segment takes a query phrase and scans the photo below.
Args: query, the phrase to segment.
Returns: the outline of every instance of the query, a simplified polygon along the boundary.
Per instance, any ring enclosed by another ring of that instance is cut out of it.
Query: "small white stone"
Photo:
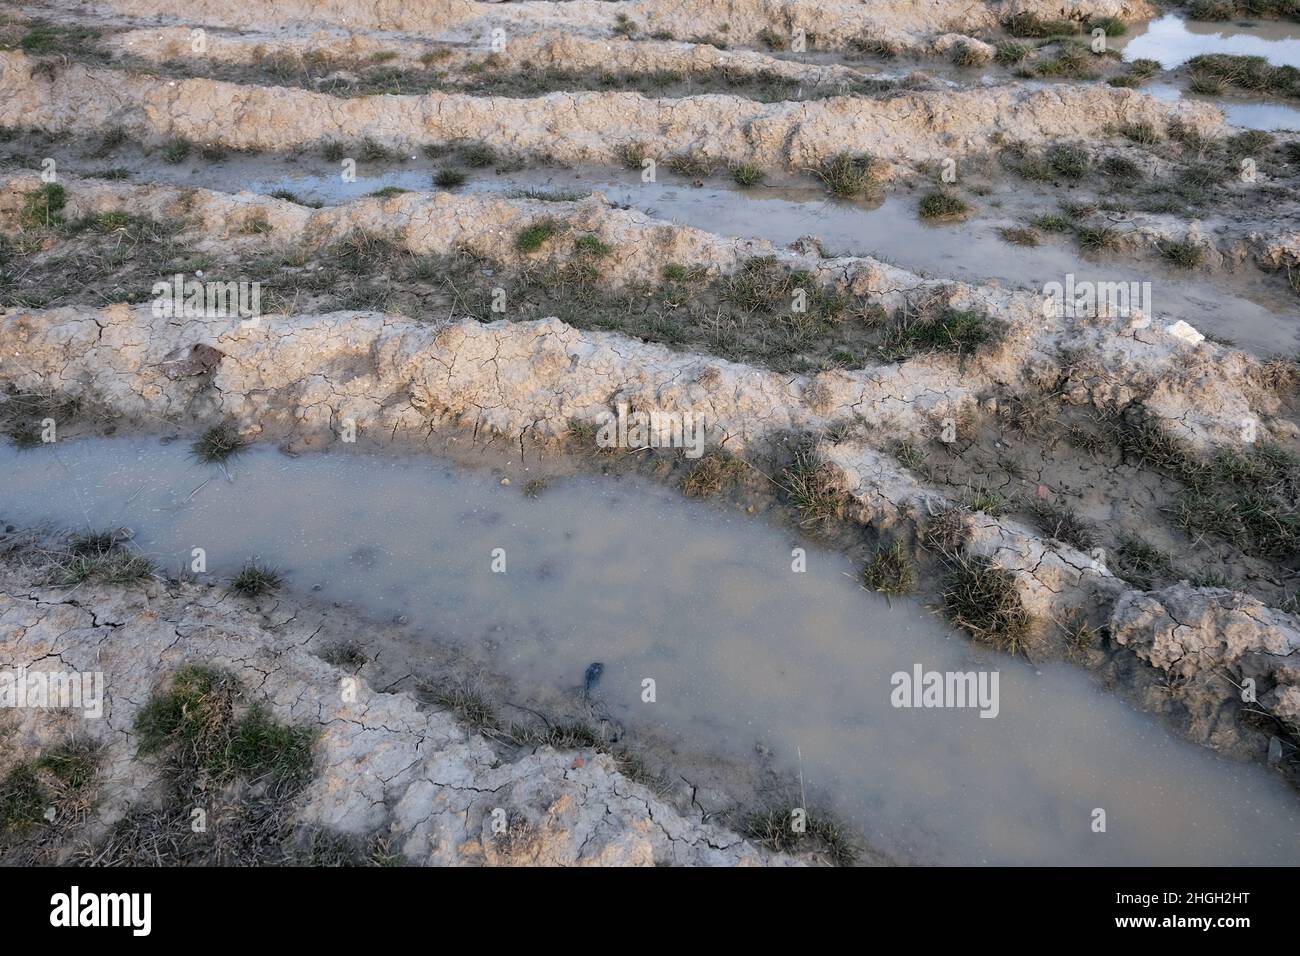
[[[1200,344],[1206,337],[1183,319],[1165,327],[1166,333],[1173,337],[1192,344]]]

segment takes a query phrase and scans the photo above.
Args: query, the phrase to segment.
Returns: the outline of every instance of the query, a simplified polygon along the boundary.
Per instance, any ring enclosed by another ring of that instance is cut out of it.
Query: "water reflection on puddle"
[[[1107,41],[1122,48],[1126,60],[1145,58],[1157,60],[1166,69],[1174,69],[1198,54],[1216,53],[1265,57],[1272,65],[1300,67],[1300,23],[1278,20],[1215,22],[1189,21],[1169,13],[1142,26],[1130,27],[1131,35]]]

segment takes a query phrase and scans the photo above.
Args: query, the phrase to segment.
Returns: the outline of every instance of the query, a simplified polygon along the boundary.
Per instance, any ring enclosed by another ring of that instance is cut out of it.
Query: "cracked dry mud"
[[[1095,77],[1050,72],[1078,40],[1045,33],[1012,59],[1012,24],[1064,20],[1072,32],[1111,17],[1138,31],[1158,8],[1141,0],[803,2],[792,0],[371,4],[111,0],[91,5],[45,1],[7,19],[0,42],[0,420],[30,460],[97,435],[198,436],[211,428],[294,455],[322,455],[356,435],[381,454],[487,447],[510,456],[492,477],[525,484],[529,469],[661,479],[866,561],[895,544],[916,573],[914,613],[941,607],[981,653],[1082,670],[1154,725],[1294,788],[1300,769],[1300,133],[1232,128],[1214,98],[1151,96],[1123,57],[1091,53]],[[72,741],[96,748],[93,797],[0,840],[0,853],[36,863],[121,859],[175,822],[179,770],[148,751],[139,714],[194,664],[232,676],[239,706],[312,731],[310,780],[277,792],[274,774],[218,783],[231,819],[263,804],[286,863],[330,840],[355,856],[437,865],[769,865],[907,861],[908,833],[881,838],[870,818],[795,839],[764,797],[790,785],[730,757],[699,778],[708,745],[610,718],[597,736],[526,736],[399,685],[421,656],[371,617],[296,592],[251,605],[226,586],[201,586],[161,570],[126,582],[61,578],[79,545],[55,526],[15,527],[0,495],[0,667],[104,672],[107,698],[102,721],[28,708],[0,723],[0,774],[11,774]],[[704,465],[669,449],[596,449],[601,415],[620,406],[706,419]],[[159,312],[154,285],[176,275],[262,283],[264,312],[253,320]],[[876,211],[901,202],[975,250],[957,271],[944,255],[869,232]],[[1075,315],[1046,296],[1075,269],[1095,282],[1149,280],[1151,299]],[[726,180],[746,234],[710,229],[707,211],[665,216],[639,186],[647,162],[680,209]],[[786,244],[764,220],[765,194],[832,222],[853,248],[814,234]],[[1004,582],[1016,619],[983,620],[953,589],[972,580]],[[323,648],[361,631],[388,648],[384,666],[327,663]],[[56,526],[115,531],[113,515],[67,515]],[[687,789],[642,776],[637,750]],[[217,836],[185,861],[228,860]],[[376,193],[334,192],[340,168]],[[130,551],[128,530],[93,559]],[[1182,64],[1154,79],[1187,83]]]

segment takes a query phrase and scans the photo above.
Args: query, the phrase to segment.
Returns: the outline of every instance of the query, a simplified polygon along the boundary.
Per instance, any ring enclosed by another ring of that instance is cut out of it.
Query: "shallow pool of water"
[[[1195,96],[1172,84],[1160,83],[1144,87],[1144,91],[1163,100],[1174,102],[1184,99],[1210,103],[1222,111],[1227,122],[1234,127],[1275,132],[1286,131],[1300,131],[1300,108],[1280,102],[1261,99],[1255,100]]]
[[[1131,27],[1128,35],[1107,41],[1123,49],[1125,61],[1143,58],[1158,60],[1164,69],[1174,69],[1199,54],[1216,53],[1265,57],[1272,64],[1300,67],[1300,24],[1283,20],[1266,20],[1222,22],[1188,21],[1174,14],[1168,14],[1141,25]]]
[[[1082,671],[1059,663],[1036,668],[972,644],[913,601],[889,602],[860,588],[846,559],[793,539],[783,530],[636,480],[583,477],[560,480],[536,501],[478,471],[424,458],[340,452],[293,458],[260,446],[229,463],[229,474],[191,460],[185,442],[107,438],[22,451],[0,448],[0,522],[98,528],[129,525],[137,546],[169,568],[188,563],[192,547],[206,548],[209,573],[224,580],[250,556],[280,566],[294,592],[353,605],[380,620],[401,614],[524,687],[573,688],[593,660],[606,664],[600,692],[635,744],[638,729],[668,734],[689,748],[745,759],[761,744],[879,848],[906,860],[974,864],[1279,864],[1300,862],[1300,803],[1278,778],[1261,768],[1234,763],[1170,736],[1160,724],[1093,685]],[[892,674],[924,670],[999,672],[998,716],[983,719],[974,708],[903,709],[891,705]],[[807,572],[792,571],[791,548],[807,547]],[[657,682],[657,702],[641,702],[645,678]],[[506,573],[490,570],[496,548],[505,549]],[[1092,832],[1095,809],[1106,811],[1106,833]]]

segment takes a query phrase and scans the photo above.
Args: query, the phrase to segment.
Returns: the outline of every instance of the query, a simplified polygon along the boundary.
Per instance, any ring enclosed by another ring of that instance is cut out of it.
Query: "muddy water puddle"
[[[473,174],[464,191],[512,195],[532,190],[567,199],[601,191],[610,201],[676,223],[727,236],[765,239],[784,247],[804,236],[818,237],[827,255],[870,255],[921,275],[1033,291],[1073,274],[1077,282],[1151,282],[1151,307],[1158,322],[1184,320],[1201,330],[1260,354],[1293,353],[1300,341],[1293,296],[1277,282],[1250,268],[1204,280],[1145,256],[1139,264],[1119,255],[1084,257],[1066,240],[1047,237],[1036,247],[1011,246],[998,232],[1056,207],[1034,203],[1008,185],[977,201],[984,215],[962,224],[932,225],[919,220],[915,199],[900,194],[875,203],[830,200],[816,185],[788,184],[741,190],[713,179],[700,187],[666,172],[656,183],[641,183],[638,173],[583,167],[572,169],[536,168],[504,174]],[[333,165],[314,158],[292,162],[270,156],[232,156],[220,163],[192,167],[152,163],[136,177],[232,192],[246,190],[265,195],[285,190],[301,201],[334,205],[357,199],[387,188],[429,192],[434,166],[423,160],[406,166],[361,166],[356,181],[344,182]]]
[[[1199,54],[1219,54],[1263,56],[1273,65],[1300,67],[1300,24],[1279,20],[1248,20],[1244,18],[1230,22],[1208,22],[1190,21],[1169,13],[1145,24],[1131,27],[1128,35],[1108,41],[1122,49],[1126,60],[1145,58],[1157,60],[1164,69],[1174,69]]]
[[[210,575],[224,581],[252,556],[281,568],[294,595],[345,603],[382,622],[403,614],[412,626],[455,645],[520,688],[578,693],[593,661],[605,666],[596,690],[635,744],[639,731],[677,739],[688,749],[750,760],[759,746],[884,852],[905,860],[957,863],[1137,864],[1142,863],[1276,864],[1300,862],[1300,806],[1294,793],[1263,768],[1232,763],[1168,735],[1160,724],[1095,686],[1083,671],[1059,663],[1036,668],[974,645],[914,601],[885,600],[858,587],[850,562],[772,526],[637,480],[568,476],[534,499],[482,472],[433,459],[339,452],[291,458],[258,446],[221,468],[194,462],[184,441],[90,439],[23,452],[0,448],[0,522],[91,528],[129,526],[136,546],[170,569],[189,563],[192,547],[205,548]],[[996,717],[981,718],[979,708],[896,708],[892,676],[924,671],[998,673]],[[793,547],[807,548],[807,572],[792,572]],[[1092,832],[1096,808],[1106,812],[1106,833]],[[503,549],[505,573],[492,572],[494,549]],[[643,702],[644,680],[655,680],[656,701]]]
[[[1173,84],[1161,83],[1144,87],[1144,91],[1165,101],[1174,102],[1185,99],[1211,103],[1222,111],[1227,122],[1234,127],[1275,132],[1300,131],[1300,108],[1276,101],[1261,99],[1254,100],[1202,97],[1189,94]]]

